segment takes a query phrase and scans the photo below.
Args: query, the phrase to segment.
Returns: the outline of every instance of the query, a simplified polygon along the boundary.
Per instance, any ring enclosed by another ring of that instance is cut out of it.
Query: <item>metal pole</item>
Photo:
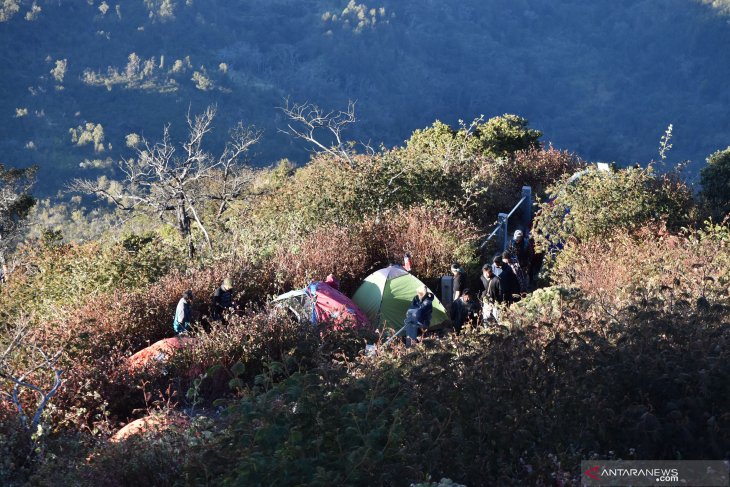
[[[499,221],[502,244],[502,248],[501,251],[504,251],[508,247],[509,243],[508,225],[508,221],[509,215],[505,213],[499,213],[498,218]]]
[[[523,186],[522,189],[523,213],[523,218],[525,233],[526,234],[532,220],[532,209],[533,205],[532,196],[532,191],[530,186]]]

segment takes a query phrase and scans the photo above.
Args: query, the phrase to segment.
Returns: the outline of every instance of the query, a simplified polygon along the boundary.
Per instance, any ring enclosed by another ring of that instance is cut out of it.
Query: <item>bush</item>
[[[54,319],[61,307],[85,301],[94,296],[107,292],[140,289],[155,282],[166,274],[183,266],[185,260],[167,241],[153,234],[137,235],[132,234],[115,243],[105,243],[98,241],[80,244],[61,244],[54,234],[48,234],[46,240],[30,243],[22,246],[15,258],[17,267],[8,280],[0,289],[0,319],[11,320],[20,313],[32,314],[39,319]]]
[[[467,485],[544,485],[556,481],[579,483],[580,459],[602,457],[673,459],[723,458],[730,447],[730,418],[724,413],[730,405],[728,345],[730,336],[727,307],[722,313],[696,310],[668,313],[649,307],[621,314],[621,322],[605,321],[608,316],[584,317],[581,300],[565,299],[560,317],[547,323],[520,322],[517,315],[512,333],[462,333],[461,337],[429,342],[407,353],[397,350],[358,360],[345,369],[324,363],[312,373],[296,373],[277,385],[231,403],[227,411],[230,422],[199,455],[190,456],[184,471],[198,480],[205,464],[206,480],[221,485],[255,484],[344,485],[402,484],[446,477]]]
[[[651,169],[629,168],[611,172],[605,172],[594,169],[587,170],[577,179],[571,181],[566,177],[550,189],[551,199],[541,203],[533,225],[539,244],[557,246],[573,238],[582,241],[595,237],[605,237],[617,231],[629,232],[647,223],[664,221],[670,229],[677,229],[691,221],[692,197],[690,189],[670,175],[655,175]]]
[[[700,183],[702,187],[700,195],[706,205],[706,209],[709,214],[718,221],[722,221],[730,211],[730,147],[723,150],[718,150],[707,158],[707,165],[701,170],[700,177]]]
[[[614,310],[622,309],[632,305],[650,302],[669,311],[697,304],[700,299],[703,304],[729,303],[728,288],[730,284],[730,229],[719,225],[708,225],[703,229],[689,232],[683,235],[673,235],[660,226],[646,226],[629,235],[620,230],[603,239],[579,243],[567,249],[558,256],[550,275],[551,280],[559,286],[576,288],[598,307]]]
[[[281,249],[275,258],[278,268],[276,272],[285,288],[301,288],[313,280],[323,280],[331,271],[341,279],[341,289],[346,293],[353,293],[368,274],[391,263],[402,264],[405,252],[411,254],[415,267],[413,273],[425,280],[439,278],[455,260],[467,265],[476,261],[475,246],[478,234],[475,228],[442,205],[432,207],[421,206],[385,211],[380,218],[369,217],[363,223],[346,226],[326,226],[315,231],[298,246],[291,246]]]

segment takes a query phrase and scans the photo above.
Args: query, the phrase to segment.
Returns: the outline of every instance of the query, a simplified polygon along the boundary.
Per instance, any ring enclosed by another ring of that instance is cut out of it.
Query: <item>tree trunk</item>
[[[195,254],[195,249],[190,226],[190,219],[187,213],[186,206],[183,199],[183,201],[179,202],[176,209],[178,223],[178,227],[181,237],[186,241],[187,245],[188,257],[193,258]]]

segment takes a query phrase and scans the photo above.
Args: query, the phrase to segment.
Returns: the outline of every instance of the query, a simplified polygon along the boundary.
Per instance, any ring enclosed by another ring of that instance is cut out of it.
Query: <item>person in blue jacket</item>
[[[180,334],[188,331],[191,327],[191,320],[192,316],[191,311],[191,304],[193,300],[193,295],[192,290],[186,290],[178,303],[174,317],[173,323],[173,327],[176,334]]]
[[[406,326],[406,346],[411,346],[418,338],[419,330],[429,328],[431,320],[434,296],[424,284],[416,290],[416,295],[413,299],[410,307],[407,311],[404,323]]]

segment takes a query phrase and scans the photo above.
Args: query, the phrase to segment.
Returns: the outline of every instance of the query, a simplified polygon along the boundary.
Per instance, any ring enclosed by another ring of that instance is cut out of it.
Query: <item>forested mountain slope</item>
[[[357,100],[360,124],[349,134],[351,138],[389,145],[401,143],[415,129],[440,119],[455,125],[457,119],[511,112],[525,117],[558,147],[574,150],[583,158],[628,163],[656,158],[657,142],[668,124],[674,123],[674,161],[687,158],[699,163],[714,150],[727,146],[730,61],[724,54],[730,46],[730,27],[722,14],[726,3],[685,0],[604,1],[466,0],[460,2],[368,0],[363,3],[329,0],[213,1],[209,0],[49,1],[4,0],[0,5],[0,74],[0,152],[2,161],[12,165],[41,164],[40,192],[54,193],[72,176],[103,174],[115,159],[130,153],[125,147],[126,135],[134,133],[158,140],[164,124],[216,102],[219,108],[218,126],[225,129],[240,119],[266,130],[255,152],[255,162],[264,165],[283,157],[306,160],[306,148],[276,131],[286,124],[278,108],[286,97],[341,109],[349,99]],[[185,129],[179,121],[171,128],[181,134]]]

